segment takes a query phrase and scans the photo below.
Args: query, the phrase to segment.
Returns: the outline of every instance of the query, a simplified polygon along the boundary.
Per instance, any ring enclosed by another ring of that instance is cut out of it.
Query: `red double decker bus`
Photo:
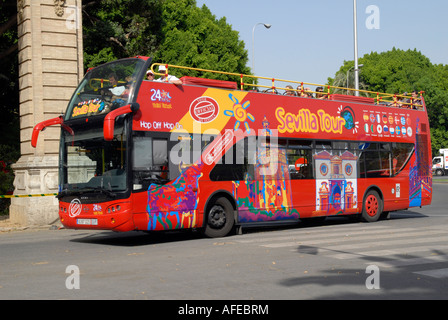
[[[61,223],[68,228],[125,231],[138,230],[149,231],[200,228],[210,237],[225,236],[235,228],[256,223],[302,220],[339,215],[353,215],[372,222],[388,212],[431,204],[432,191],[430,131],[424,99],[403,100],[398,96],[362,91],[370,97],[337,94],[337,90],[346,89],[327,86],[309,92],[305,86],[318,86],[301,82],[272,79],[272,86],[252,84],[254,76],[226,74],[237,77],[235,82],[184,76],[181,85],[144,79],[146,71],[159,64],[151,64],[151,58],[136,57],[108,63],[90,70],[75,91],[64,116],[39,123],[33,130],[32,144],[36,146],[39,132],[48,125],[61,125],[60,153],[59,212]],[[179,67],[185,75],[189,71],[213,73],[213,71],[165,65],[169,71]]]

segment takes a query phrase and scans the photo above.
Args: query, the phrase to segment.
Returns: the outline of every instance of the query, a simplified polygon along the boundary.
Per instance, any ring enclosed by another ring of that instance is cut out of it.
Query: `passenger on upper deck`
[[[123,86],[124,80],[119,83],[117,74],[113,72],[108,75],[109,85],[106,87],[100,90],[101,98],[105,103],[105,107],[100,111],[106,113],[123,105],[129,96],[130,89],[133,84],[132,78],[126,79],[127,81]]]
[[[412,105],[412,109],[421,109],[422,107],[422,101],[419,95],[419,92],[415,90],[411,93],[412,97],[411,101]]]
[[[119,96],[125,91],[125,86],[121,85],[118,85],[118,78],[116,74],[114,73],[112,73],[108,76],[109,80],[110,87],[109,90],[110,94],[108,95]]]
[[[109,87],[107,89],[105,88],[101,90],[101,95],[105,97],[107,97],[108,101],[113,101],[118,98],[124,93],[126,89],[124,85],[119,85],[117,75],[114,73],[110,73],[108,76],[109,83]]]
[[[174,76],[167,74],[166,73],[166,68],[164,65],[160,65],[158,70],[159,72],[164,74],[162,77],[154,81],[161,82],[165,82],[172,83],[177,85],[181,85],[182,83],[182,81],[178,78]]]
[[[146,79],[150,81],[154,81],[155,76],[154,75],[154,74],[150,68],[146,73]]]
[[[296,92],[293,91],[293,87],[291,85],[287,85],[286,88],[286,92],[285,90],[284,95],[291,96],[296,96]]]
[[[305,88],[305,93],[304,97],[310,98],[314,98],[313,94],[310,88],[308,87]]]
[[[301,85],[300,85],[298,86],[297,87],[297,95],[300,97],[306,97],[306,95]]]
[[[402,95],[402,97],[398,98],[397,102],[397,106],[401,108],[409,108],[408,102],[409,104],[409,99],[405,98],[408,94],[409,93],[405,92]]]
[[[316,98],[319,99],[325,99],[329,96],[328,95],[323,93],[324,88],[322,87],[317,87],[316,90]]]

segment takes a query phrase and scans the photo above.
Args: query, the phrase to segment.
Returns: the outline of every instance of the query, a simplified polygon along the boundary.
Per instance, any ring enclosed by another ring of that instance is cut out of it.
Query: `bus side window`
[[[384,177],[391,177],[391,158],[390,145],[386,143],[370,143],[369,147],[368,147],[364,153],[365,159],[365,172],[367,178]]]
[[[414,150],[414,144],[408,143],[392,143],[391,154],[393,167],[392,168],[392,175],[394,176],[401,172],[405,166],[412,155],[412,154]]]
[[[252,180],[254,175],[254,167],[253,160],[250,160],[251,154],[248,150],[248,138],[246,138],[233,145],[225,154],[222,158],[215,166],[210,173],[210,180],[215,181],[237,181]]]
[[[288,164],[290,176],[291,180],[300,179],[313,179],[313,162],[311,146],[311,142],[306,141],[302,141],[290,140],[288,145],[287,152]]]
[[[168,163],[168,154],[167,149],[168,145],[166,139],[156,139],[145,134],[141,134],[139,135],[135,135],[133,141],[133,164],[132,168],[133,172],[133,190],[146,190],[149,186],[151,182],[166,183],[169,176]]]

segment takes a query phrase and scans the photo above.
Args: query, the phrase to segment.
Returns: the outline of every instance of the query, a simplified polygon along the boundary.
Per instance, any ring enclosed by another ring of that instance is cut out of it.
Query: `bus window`
[[[153,183],[163,184],[169,181],[168,159],[167,146],[168,148],[167,140],[153,137],[143,133],[139,133],[134,136],[133,161],[133,190],[146,190],[152,182]]]
[[[136,58],[108,63],[100,68],[95,68],[88,72],[76,90],[69,103],[67,111],[65,115],[65,120],[75,119],[103,115],[113,110],[123,106],[132,101],[135,89],[136,77],[145,62],[141,60]]]
[[[84,191],[91,190],[95,188],[103,188],[108,192],[120,192],[126,190],[127,186],[127,176],[126,171],[127,163],[126,150],[127,146],[126,133],[126,126],[121,123],[115,127],[115,135],[113,141],[105,141],[103,135],[103,128],[98,126],[85,129],[79,126],[73,127],[76,134],[71,134],[65,130],[62,131],[61,149],[61,160],[62,164],[60,176],[62,188],[64,192]]]
[[[387,177],[391,176],[391,153],[388,151],[380,151],[379,154],[380,159],[381,163],[381,177]]]
[[[381,175],[379,174],[381,167],[381,163],[378,152],[372,151],[374,152],[366,152],[364,153],[365,159],[365,169],[366,177],[369,178],[378,177]]]
[[[373,178],[378,177],[387,177],[391,176],[391,161],[390,144],[386,143],[366,143],[361,145],[363,151],[360,157],[360,161],[359,165],[360,167],[361,177]]]
[[[333,149],[346,150],[350,149],[349,148],[349,144],[348,142],[338,141],[334,141],[332,145]]]
[[[391,153],[392,161],[392,175],[394,176],[401,172],[406,165],[412,155],[412,154],[414,150],[414,144],[408,143],[392,143],[391,147],[392,151]]]
[[[317,149],[331,150],[332,149],[331,145],[331,141],[319,141],[319,140],[315,142],[316,148]]]
[[[215,181],[236,181],[253,180],[254,172],[254,160],[248,147],[248,138],[240,141],[227,151],[221,160],[215,166],[210,173],[210,180]]]
[[[299,179],[313,179],[313,168],[312,170],[313,162],[311,145],[311,141],[290,140],[288,144],[287,153],[289,167],[290,177],[292,180]]]

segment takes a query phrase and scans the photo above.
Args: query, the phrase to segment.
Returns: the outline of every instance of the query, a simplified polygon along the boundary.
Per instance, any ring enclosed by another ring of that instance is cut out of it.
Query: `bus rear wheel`
[[[363,202],[363,208],[361,217],[363,221],[370,222],[374,222],[378,220],[382,213],[383,209],[383,205],[382,200],[379,195],[377,191],[373,190],[370,190],[366,195]]]
[[[204,233],[207,236],[212,238],[219,237],[223,237],[227,235],[231,230],[234,224],[233,206],[228,199],[224,197],[220,197],[215,200],[208,208],[206,218],[207,220]]]

